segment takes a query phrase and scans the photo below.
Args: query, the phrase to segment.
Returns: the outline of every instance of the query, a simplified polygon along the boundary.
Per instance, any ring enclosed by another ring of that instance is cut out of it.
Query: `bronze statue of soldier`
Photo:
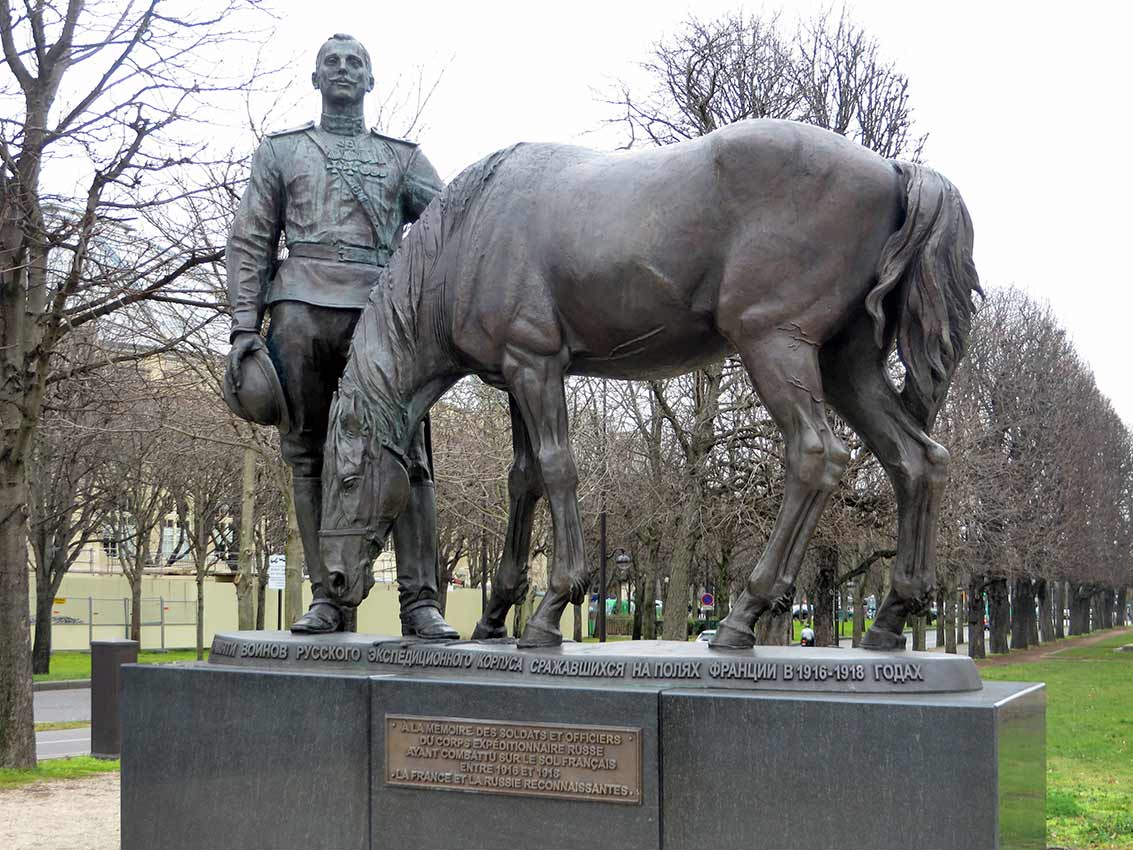
[[[326,592],[325,569],[319,554],[323,454],[331,401],[346,362],[352,333],[371,290],[399,242],[405,225],[415,221],[444,184],[417,145],[366,129],[362,101],[374,85],[369,53],[354,37],[337,33],[321,46],[311,81],[322,97],[321,121],[267,135],[253,157],[249,182],[238,209],[227,248],[227,270],[232,319],[225,397],[240,416],[280,428],[282,455],[293,471],[295,509],[314,596],[309,610],[290,627],[293,632],[324,633],[344,630],[347,614]],[[411,489],[408,506],[394,530],[403,635],[427,639],[453,639],[459,635],[441,616],[437,599],[435,503],[426,427],[420,428],[406,457]],[[280,235],[286,239],[287,257],[279,259]],[[269,317],[266,339],[260,334],[266,311]]]

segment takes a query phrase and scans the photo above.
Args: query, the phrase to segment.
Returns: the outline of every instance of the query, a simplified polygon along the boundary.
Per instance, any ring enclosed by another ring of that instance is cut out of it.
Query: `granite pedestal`
[[[980,682],[969,660],[932,654],[774,648],[719,652],[705,646],[655,643],[588,645],[529,651],[505,644],[424,645],[357,635],[305,638],[264,632],[217,636],[209,664],[123,667],[122,752],[122,848],[286,847],[319,848],[684,848],[699,847],[987,850],[1043,850],[1045,835],[1044,691],[1041,685]]]

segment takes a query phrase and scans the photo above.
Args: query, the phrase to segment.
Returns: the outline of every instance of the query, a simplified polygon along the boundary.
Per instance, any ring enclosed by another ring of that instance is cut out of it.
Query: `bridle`
[[[319,538],[365,537],[379,544],[381,535],[377,526],[371,524],[363,526],[352,526],[344,528],[324,530],[320,528],[318,534]],[[405,451],[388,439],[383,439],[380,444],[381,448],[389,452],[407,473],[409,462]],[[363,458],[375,462],[368,445],[363,453]],[[368,497],[372,497],[372,493],[364,492],[360,498],[365,502]],[[367,476],[367,487],[369,481],[372,476]]]

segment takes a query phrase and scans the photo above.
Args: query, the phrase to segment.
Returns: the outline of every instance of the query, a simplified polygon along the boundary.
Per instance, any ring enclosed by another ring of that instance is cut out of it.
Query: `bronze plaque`
[[[395,786],[599,801],[609,803],[642,804],[642,736],[640,728],[542,723],[521,723],[459,718],[397,715],[386,714],[385,719],[385,782]]]

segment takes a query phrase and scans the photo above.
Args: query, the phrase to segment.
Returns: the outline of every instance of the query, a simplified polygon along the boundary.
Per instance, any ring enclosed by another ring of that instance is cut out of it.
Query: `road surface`
[[[34,718],[36,722],[63,722],[85,720],[90,721],[90,688],[77,688],[64,690],[36,691],[34,695]]]
[[[35,692],[33,709],[35,722],[61,722],[90,721],[90,688],[70,689]],[[36,732],[37,759],[48,759],[79,755],[89,755],[91,750],[90,726],[78,728]]]
[[[41,760],[79,755],[89,755],[91,751],[91,741],[90,726],[80,728],[37,732],[36,737],[37,758]]]

